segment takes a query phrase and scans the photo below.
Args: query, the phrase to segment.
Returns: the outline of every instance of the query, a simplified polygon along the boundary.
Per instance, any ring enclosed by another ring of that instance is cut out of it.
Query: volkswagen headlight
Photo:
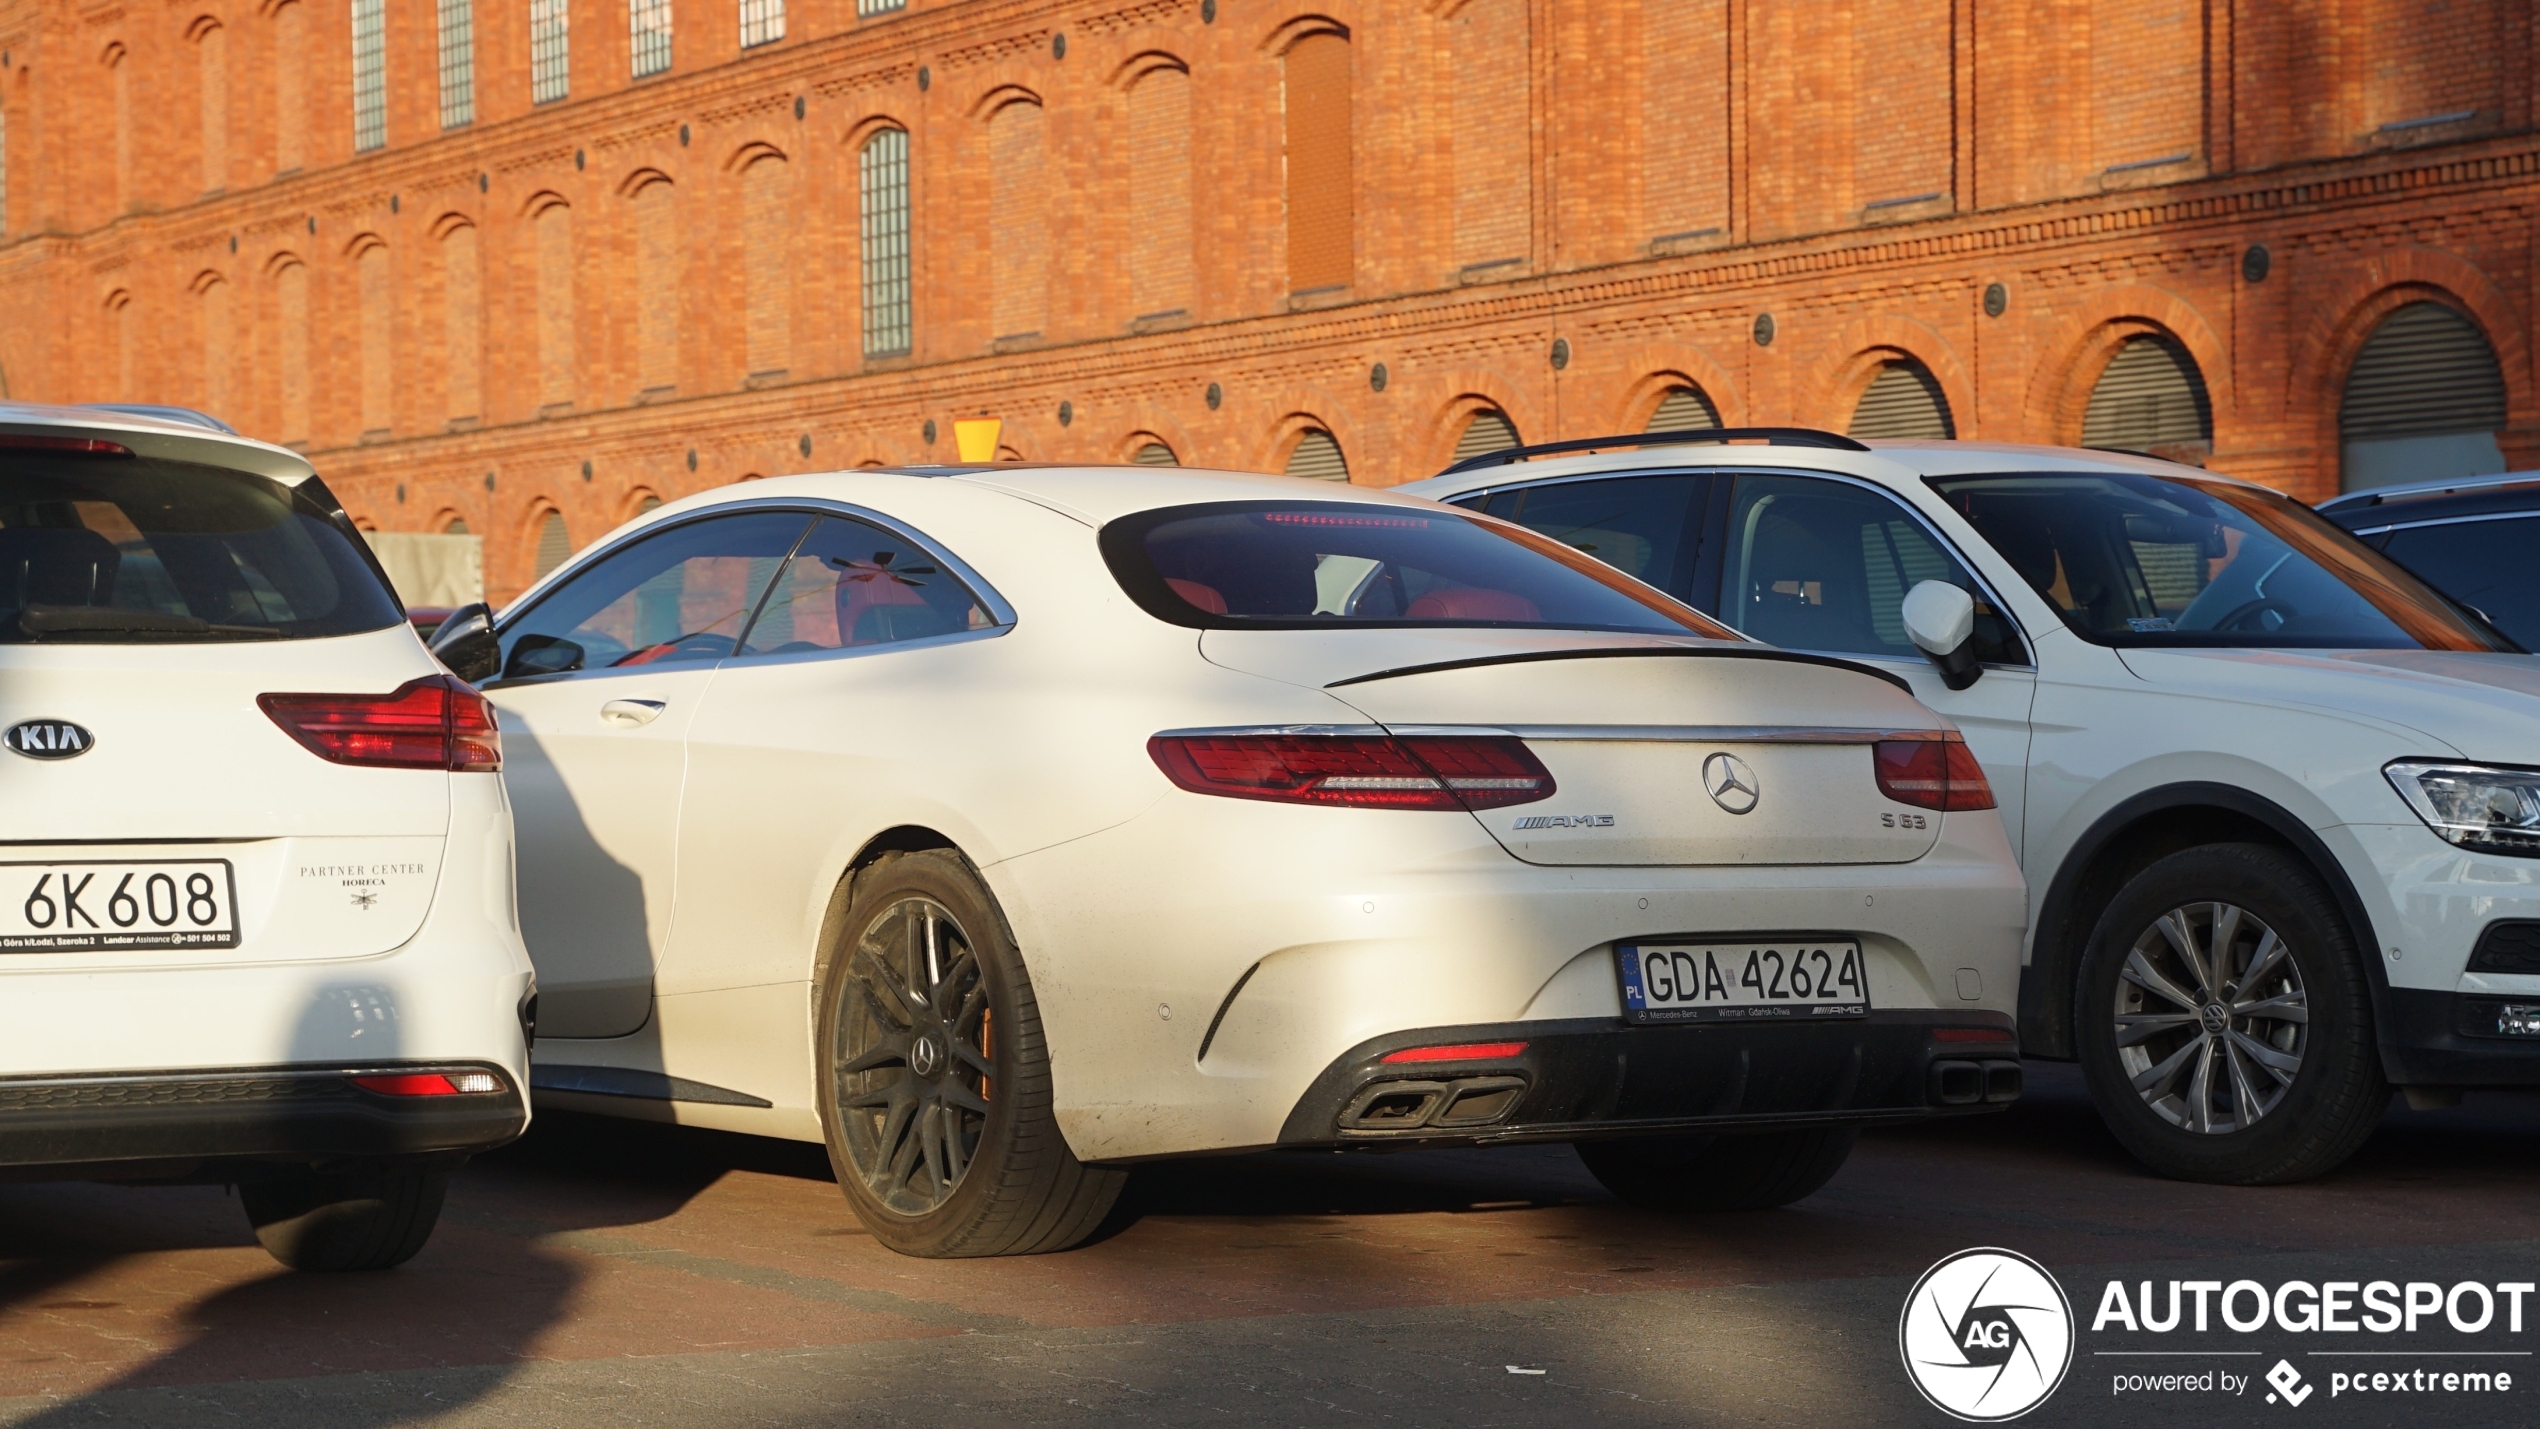
[[[2540,858],[2540,771],[2435,762],[2399,761],[2386,766],[2385,775],[2420,818],[2437,834],[2465,850]]]

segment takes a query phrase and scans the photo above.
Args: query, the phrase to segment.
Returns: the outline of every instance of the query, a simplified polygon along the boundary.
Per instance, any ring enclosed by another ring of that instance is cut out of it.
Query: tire
[[[391,1268],[412,1258],[428,1240],[442,1207],[448,1178],[444,1168],[390,1165],[341,1169],[295,1168],[282,1174],[239,1184],[240,1201],[260,1243],[281,1263],[297,1271],[373,1271]]]
[[[2306,1180],[2335,1169],[2369,1137],[2390,1101],[2374,1036],[2369,984],[2357,946],[2328,889],[2304,861],[2274,846],[2234,843],[2197,847],[2158,860],[2125,885],[2103,914],[2082,963],[2076,998],[2077,1044],[2092,1099],[2112,1134],[2152,1170],[2177,1179],[2245,1186]],[[2209,964],[2218,936],[2225,941],[2226,966],[2217,973]]]
[[[958,854],[932,850],[888,855],[856,876],[847,917],[819,981],[817,1091],[831,1163],[850,1206],[879,1242],[909,1256],[948,1258],[1038,1253],[1066,1249],[1096,1233],[1126,1184],[1126,1172],[1085,1166],[1068,1149],[1053,1113],[1049,1056],[1029,975],[989,892]]]
[[[1837,1126],[1758,1134],[1643,1138],[1581,1142],[1574,1147],[1592,1174],[1621,1200],[1640,1209],[1672,1213],[1759,1210],[1787,1205],[1821,1190],[1849,1158],[1858,1129]]]

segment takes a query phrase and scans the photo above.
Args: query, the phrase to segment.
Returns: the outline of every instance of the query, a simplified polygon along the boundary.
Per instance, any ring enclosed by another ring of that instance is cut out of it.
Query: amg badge
[[[1615,826],[1615,817],[1610,814],[1583,814],[1579,815],[1532,815],[1519,818],[1514,825],[1515,830],[1527,830],[1561,828],[1599,828]]]
[[[37,719],[22,722],[8,729],[0,739],[11,751],[31,758],[53,760],[72,758],[89,751],[95,741],[94,736],[82,726],[65,720]]]

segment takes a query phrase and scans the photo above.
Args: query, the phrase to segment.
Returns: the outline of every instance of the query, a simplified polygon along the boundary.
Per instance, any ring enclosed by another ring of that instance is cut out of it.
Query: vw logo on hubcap
[[[2208,1003],[2201,1009],[2200,1018],[2204,1030],[2210,1035],[2220,1035],[2226,1031],[2230,1021],[2230,1010],[2220,1003]]]
[[[1725,752],[1715,752],[1703,764],[1703,785],[1716,804],[1731,815],[1742,815],[1754,809],[1760,798],[1760,783],[1754,771],[1743,759]]]
[[[942,1056],[932,1037],[921,1036],[914,1041],[909,1054],[909,1063],[912,1071],[920,1076],[930,1076],[936,1071]]]

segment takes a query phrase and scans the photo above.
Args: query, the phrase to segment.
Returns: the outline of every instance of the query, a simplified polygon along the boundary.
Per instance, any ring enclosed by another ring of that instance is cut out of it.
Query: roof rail
[[[1821,430],[1799,427],[1763,426],[1701,429],[1583,438],[1505,448],[1457,461],[1438,474],[1444,476],[1514,462],[1538,456],[1619,446],[1642,446],[1756,441],[1768,444],[1863,452],[1871,449],[1851,437]]]
[[[116,403],[87,403],[78,405],[87,409],[154,418],[202,428],[230,435],[238,435],[235,429],[222,420],[195,409],[163,404]]]

